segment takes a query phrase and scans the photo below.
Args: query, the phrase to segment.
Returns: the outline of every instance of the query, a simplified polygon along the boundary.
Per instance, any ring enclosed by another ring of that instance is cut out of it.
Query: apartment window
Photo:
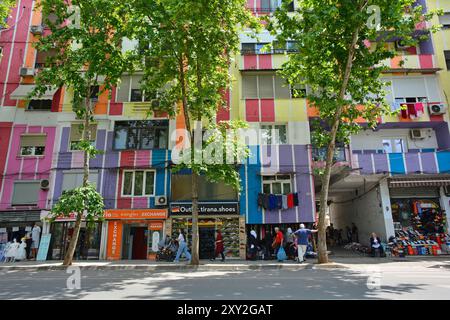
[[[20,155],[23,156],[40,156],[44,155],[45,150],[46,136],[45,134],[23,134],[25,135],[21,135],[20,144]]]
[[[146,121],[119,121],[115,123],[114,134],[114,150],[125,150],[129,149],[136,150],[167,149],[168,145],[168,134],[169,124],[168,120],[150,120]]]
[[[264,46],[265,47],[270,43],[242,43],[241,46],[241,53],[242,55],[257,54],[270,54],[272,53],[271,50],[265,49],[263,50]]]
[[[384,153],[402,153],[406,152],[405,144],[404,139],[400,138],[390,138],[388,139],[383,139],[382,144],[383,142],[383,147]]]
[[[291,176],[289,175],[272,175],[270,176],[262,176],[263,184],[263,193],[268,194],[287,194],[291,193]]]
[[[142,75],[135,75],[131,76],[127,75],[122,77],[120,85],[117,89],[117,93],[116,100],[118,102],[134,102],[138,101],[140,102],[144,101],[143,99],[144,95],[142,95],[141,91],[141,87]]]
[[[62,191],[71,190],[82,186],[83,185],[83,181],[84,173],[81,171],[69,171],[63,173],[63,176]],[[88,179],[90,183],[96,186],[97,186],[98,178],[98,172],[93,172],[92,170],[89,174],[89,178]]]
[[[56,56],[56,51],[55,49],[51,49],[47,51],[37,51],[35,63],[35,68],[38,69],[44,69],[42,68],[47,67],[50,65],[50,61],[49,61],[52,57]]]
[[[266,125],[261,125],[261,136],[262,144],[267,145],[287,144],[287,127],[286,125],[268,124],[264,124]]]
[[[288,41],[286,42],[287,52],[289,53],[298,52],[298,50],[297,43],[294,41]]]
[[[100,93],[100,87],[99,85],[95,85],[90,87],[90,99],[95,102],[98,101],[99,91]]]
[[[200,201],[238,201],[238,193],[230,186],[223,183],[209,182],[205,176],[202,175],[198,177],[198,196]],[[185,174],[177,173],[172,175],[171,180],[171,201],[191,201],[191,174]]]
[[[44,14],[43,13],[42,21],[42,25],[46,26],[47,28],[47,22],[50,22],[51,25],[56,24],[57,20],[58,20],[58,16],[54,13],[50,13],[46,15]]]
[[[450,50],[445,50],[447,51],[444,51],[445,60],[446,62],[447,70],[450,70]]]
[[[439,16],[439,23],[442,24],[444,30],[445,29],[450,29],[450,12],[443,13],[445,14]]]
[[[291,86],[280,76],[272,74],[262,74],[258,75],[248,74],[244,74],[242,77],[242,99],[281,99],[300,98],[306,96],[306,90],[304,86],[298,86],[291,90]]]
[[[150,101],[156,98],[156,94],[146,93],[147,92],[140,90],[142,89],[132,89],[131,92],[131,96],[130,101],[133,102],[141,102]]]
[[[155,170],[144,170],[140,171],[123,171],[122,196],[138,197],[141,196],[154,196],[155,186]]]
[[[40,187],[40,181],[14,181],[14,187],[12,201],[12,206],[23,205],[37,205],[38,203]]]
[[[82,124],[80,123],[75,123],[71,125],[70,138],[70,149],[73,150],[79,150],[77,144],[81,141],[82,137]],[[91,124],[89,128],[90,136],[90,141],[92,145],[95,145],[96,138],[97,126],[96,124]]]
[[[44,100],[39,99],[35,100],[30,100],[28,104],[27,109],[29,111],[51,111],[52,104],[52,100],[46,99]]]

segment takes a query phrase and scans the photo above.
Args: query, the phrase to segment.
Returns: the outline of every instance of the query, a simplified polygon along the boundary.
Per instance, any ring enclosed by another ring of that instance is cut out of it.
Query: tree
[[[2,27],[7,27],[6,21],[9,16],[10,12],[15,5],[16,1],[14,0],[2,0],[2,2],[0,2],[0,31]]]
[[[76,213],[76,219],[73,236],[70,241],[68,249],[64,258],[63,265],[71,265],[78,238],[83,214],[89,223],[103,216],[103,200],[88,180],[89,174],[89,159],[94,157],[99,153],[90,142],[90,126],[94,119],[94,104],[91,98],[108,90],[118,83],[123,72],[129,69],[131,59],[122,53],[121,47],[129,11],[124,2],[117,0],[41,0],[41,9],[45,18],[44,22],[51,30],[50,34],[39,39],[36,48],[43,51],[52,50],[56,54],[47,59],[45,68],[39,72],[36,78],[36,88],[32,94],[42,95],[50,87],[60,88],[64,86],[73,93],[72,107],[77,119],[84,120],[80,127],[82,137],[76,147],[84,153],[83,171],[83,183],[82,187],[66,192],[52,209],[53,218]],[[50,21],[49,14],[53,14],[57,21]],[[101,88],[97,94],[96,85]]]
[[[192,264],[199,265],[198,200],[198,177],[203,174],[211,181],[221,181],[239,188],[239,175],[233,164],[208,164],[200,160],[204,149],[196,143],[194,137],[194,129],[200,130],[201,121],[212,125],[218,107],[224,105],[223,91],[230,87],[230,56],[239,49],[239,31],[246,27],[258,28],[258,22],[245,7],[246,0],[221,1],[217,0],[135,0],[130,3],[135,13],[135,24],[133,38],[138,40],[140,44],[137,55],[144,71],[142,87],[144,91],[157,97],[158,103],[152,104],[151,110],[168,112],[172,117],[181,112],[184,118],[185,127],[188,133],[185,142],[192,147],[187,153],[190,160],[178,165],[173,169],[189,168],[192,172]],[[225,127],[236,129],[243,123],[229,122]],[[223,127],[216,129],[222,132]],[[238,147],[237,143],[232,145]]]
[[[349,137],[361,128],[356,119],[360,117],[366,121],[368,126],[374,128],[380,115],[392,113],[385,100],[384,83],[380,75],[388,68],[382,65],[383,60],[393,58],[396,54],[393,43],[395,39],[400,39],[404,45],[413,45],[428,37],[428,31],[436,31],[435,26],[428,30],[416,30],[416,24],[430,20],[434,12],[423,13],[423,8],[411,0],[388,1],[384,0],[297,0],[298,8],[294,14],[288,13],[288,1],[283,1],[283,6],[275,14],[275,19],[270,20],[269,27],[281,43],[291,40],[295,41],[299,53],[290,55],[288,60],[283,66],[281,73],[290,84],[304,84],[309,88],[307,96],[310,106],[317,108],[322,122],[312,133],[312,140],[320,147],[327,147],[325,167],[320,173],[322,189],[320,196],[318,251],[318,263],[328,263],[325,220],[328,197],[328,192],[336,140],[348,143]]]

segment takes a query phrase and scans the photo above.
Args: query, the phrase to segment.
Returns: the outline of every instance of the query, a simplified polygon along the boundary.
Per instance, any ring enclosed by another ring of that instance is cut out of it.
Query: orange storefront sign
[[[104,215],[105,219],[111,220],[134,219],[157,219],[155,220],[167,219],[168,213],[168,209],[111,209],[105,211]]]
[[[107,245],[107,258],[111,260],[117,260],[121,259],[121,257],[122,233],[123,225],[121,221],[111,221],[108,225],[108,237],[109,237]]]

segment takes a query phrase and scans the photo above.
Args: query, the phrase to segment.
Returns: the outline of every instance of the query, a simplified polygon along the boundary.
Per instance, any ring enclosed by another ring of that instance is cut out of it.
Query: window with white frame
[[[261,127],[261,143],[265,145],[270,145],[287,144],[287,125],[283,124],[262,124]]]
[[[22,134],[20,140],[20,156],[43,156],[45,152],[46,134]]]
[[[84,174],[82,171],[78,171],[72,170],[73,171],[69,171],[63,172],[63,174],[62,191],[71,190],[82,186],[83,182]],[[97,186],[98,180],[98,172],[96,171],[90,171],[89,174],[88,181],[95,186]]]
[[[291,183],[291,176],[289,175],[264,175],[266,176],[262,176],[263,189],[263,193],[268,194],[280,194],[284,195],[288,194],[292,192]]]
[[[405,139],[401,138],[386,138],[382,140],[383,148],[384,153],[402,153],[406,152],[406,148]]]
[[[154,170],[134,170],[132,171],[126,170],[123,172],[122,187],[122,196],[131,197],[153,196],[155,193],[155,180],[156,176]]]
[[[395,97],[395,102],[402,103],[417,103],[421,102],[425,103],[429,100],[425,97],[397,97],[396,99]]]

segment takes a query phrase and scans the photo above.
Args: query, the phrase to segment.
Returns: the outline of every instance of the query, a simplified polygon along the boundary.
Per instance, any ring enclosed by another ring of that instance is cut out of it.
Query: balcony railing
[[[327,156],[327,148],[317,148],[313,147],[312,150],[312,155],[313,161],[325,161]],[[345,149],[345,147],[337,147],[334,154],[333,161],[336,162],[346,162],[347,160]]]

